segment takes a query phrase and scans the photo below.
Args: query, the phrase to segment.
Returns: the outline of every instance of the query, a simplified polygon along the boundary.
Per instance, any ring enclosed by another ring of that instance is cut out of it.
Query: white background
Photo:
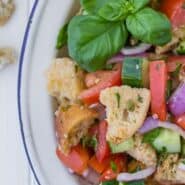
[[[10,65],[5,69],[0,71],[0,185],[34,185],[34,180],[28,166],[27,160],[25,156],[21,138],[20,134],[18,118],[17,113],[17,99],[16,101],[17,91],[16,93],[17,84],[18,60],[16,64]],[[28,18],[29,12],[31,8],[33,0],[14,0],[16,4],[16,10],[11,20],[4,27],[0,27],[0,47],[8,46],[15,47],[17,54],[17,59],[19,56],[25,28]]]

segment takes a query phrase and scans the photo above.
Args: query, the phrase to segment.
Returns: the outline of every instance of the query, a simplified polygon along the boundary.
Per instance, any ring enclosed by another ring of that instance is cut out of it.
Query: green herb
[[[167,79],[167,83],[166,96],[167,101],[168,100],[172,93],[172,83],[173,83],[171,79],[169,79],[168,81]]]
[[[109,180],[111,181],[106,181],[102,182],[102,185],[119,185],[119,182],[115,180]]]
[[[89,136],[86,136],[82,138],[82,146],[85,147],[83,148],[90,147],[94,149],[98,148],[97,147],[98,142],[96,137],[94,135],[93,137]]]
[[[136,38],[144,42],[149,43],[155,45],[163,45],[167,43],[171,40],[172,35],[171,34],[171,26],[170,22],[167,18],[167,17],[160,13],[150,8],[145,8],[134,14],[127,17],[126,22],[127,28],[132,35]]]
[[[128,111],[129,111],[133,112],[135,109],[135,102],[132,100],[128,100],[127,103],[126,107]]]
[[[120,184],[118,185],[145,185],[145,182],[142,180],[138,181],[134,181],[130,182],[123,182]]]
[[[145,134],[144,134],[143,138],[143,142],[146,143],[153,144],[154,140],[159,136],[161,132],[161,128],[157,128],[153,130]]]
[[[110,164],[111,168],[113,171],[114,172],[118,171],[117,170],[117,166],[115,162],[113,161],[111,161]]]
[[[141,97],[138,93],[138,99],[137,97],[138,102],[143,103],[143,97]]]
[[[183,55],[185,54],[185,41],[182,41],[176,49],[177,50],[175,50],[178,54]]]
[[[107,64],[105,68],[107,70],[112,70],[114,66],[113,64]]]
[[[63,46],[67,44],[67,40],[68,36],[67,34],[68,24],[65,24],[60,30],[57,38],[57,42],[56,47],[57,49],[61,49]]]
[[[176,67],[175,71],[171,72],[171,76],[175,78],[177,78],[179,75],[182,65],[183,64],[177,64]]]
[[[104,68],[108,59],[119,51],[123,46],[126,41],[127,37],[127,32],[125,26],[123,22],[108,22],[99,17],[88,15],[84,16],[77,16],[72,19],[68,27],[68,43],[69,53],[71,57],[75,59],[78,64],[84,69],[88,71],[95,71]]]
[[[114,94],[116,95],[117,103],[118,108],[120,108],[120,100],[121,98],[119,93]]]

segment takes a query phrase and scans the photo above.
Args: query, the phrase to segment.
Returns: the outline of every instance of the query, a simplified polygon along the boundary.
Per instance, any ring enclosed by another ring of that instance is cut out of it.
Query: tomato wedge
[[[127,169],[127,159],[126,155],[121,154],[117,154],[113,156],[110,162],[110,165],[104,172],[101,176],[100,178],[100,182],[104,181],[108,181],[111,180],[116,179],[117,175],[121,172],[125,172]],[[114,166],[111,166],[113,162]]]
[[[104,159],[110,155],[110,149],[108,144],[106,140],[107,127],[108,127],[107,123],[106,121],[102,121],[99,125],[98,134],[98,143],[96,153],[97,160],[101,163]]]
[[[169,56],[167,62],[167,70],[168,72],[172,72],[176,70],[177,64],[184,64],[185,66],[185,56],[177,56],[173,55],[175,56]]]
[[[87,87],[91,87],[90,88],[83,91],[82,92],[79,97],[84,103],[89,104],[97,103],[99,100],[100,92],[104,89],[109,87],[121,85],[121,64],[117,64],[113,70],[109,71],[96,71],[98,72],[90,73],[91,74],[87,75],[86,82]]]
[[[164,61],[155,61],[150,63],[150,81],[151,99],[151,108],[152,114],[157,114],[160,120],[165,121],[166,119],[167,112],[166,107],[166,100],[165,94],[166,96],[167,80],[167,69],[166,65]]]
[[[56,149],[56,153],[58,157],[64,165],[71,169],[78,174],[81,175],[87,168],[88,163],[89,159],[89,155],[87,150],[80,145],[76,145],[78,146],[73,147],[68,155],[63,154],[61,150],[58,148]]]
[[[178,27],[182,25],[185,25],[185,0],[162,0],[161,2],[161,6],[160,10],[166,14],[171,21],[173,26],[174,27]]]
[[[175,118],[174,120],[176,124],[180,126],[181,128],[185,129],[185,114],[184,114],[180,116]]]

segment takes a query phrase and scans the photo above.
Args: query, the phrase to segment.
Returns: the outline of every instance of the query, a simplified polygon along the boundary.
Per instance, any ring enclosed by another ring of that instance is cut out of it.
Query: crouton
[[[89,108],[82,106],[75,104],[77,105],[72,105],[68,107],[64,108],[60,107],[57,113],[56,128],[59,141],[62,151],[66,154],[69,152],[71,147],[77,145],[80,141],[81,138],[87,134],[88,130],[98,116],[98,114],[93,110]]]
[[[157,156],[155,150],[147,143],[143,143],[142,141],[143,137],[139,134],[137,134],[139,133],[135,134],[134,139],[134,148],[128,151],[127,153],[131,156],[137,160],[141,162],[147,166],[156,166],[157,162]]]
[[[108,88],[102,91],[100,95],[100,100],[102,104],[106,106],[106,110],[108,126],[107,137],[106,135],[107,140],[113,143],[118,144],[133,136],[137,130],[141,127],[144,121],[148,111],[150,103],[150,99],[151,99],[149,90],[144,88],[138,89],[140,88],[132,88],[128,86],[122,86],[120,87],[114,87]]]
[[[50,67],[47,74],[48,79],[48,83],[47,86],[48,90],[51,95],[52,96],[56,97],[59,102],[64,106],[67,104],[73,104],[78,102],[78,96],[80,93],[84,88],[84,72],[76,65],[74,61],[73,61],[69,58],[59,58],[54,60],[54,61]]]
[[[159,182],[163,184],[169,183],[170,184],[185,184],[185,171],[182,170],[178,168],[179,163],[181,160],[178,155],[179,154],[170,154],[172,155],[168,155],[164,161],[158,166],[157,171],[155,174],[154,179]]]

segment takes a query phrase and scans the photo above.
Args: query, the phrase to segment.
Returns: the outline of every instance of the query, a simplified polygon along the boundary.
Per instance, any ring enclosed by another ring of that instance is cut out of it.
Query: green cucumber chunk
[[[129,150],[133,148],[134,146],[134,142],[133,138],[131,138],[119,144],[116,144],[109,142],[109,145],[112,153],[121,153]]]
[[[168,153],[180,153],[181,151],[181,139],[179,134],[173,131],[166,129],[162,129],[158,137],[156,137],[156,138],[153,142],[153,144],[152,142],[154,148],[159,152],[164,152],[164,151]]]
[[[124,85],[128,85],[132,87],[148,87],[149,85],[149,80],[148,82],[149,76],[149,64],[147,60],[143,58],[139,57],[127,57],[124,59],[124,63],[122,69],[122,82]]]

